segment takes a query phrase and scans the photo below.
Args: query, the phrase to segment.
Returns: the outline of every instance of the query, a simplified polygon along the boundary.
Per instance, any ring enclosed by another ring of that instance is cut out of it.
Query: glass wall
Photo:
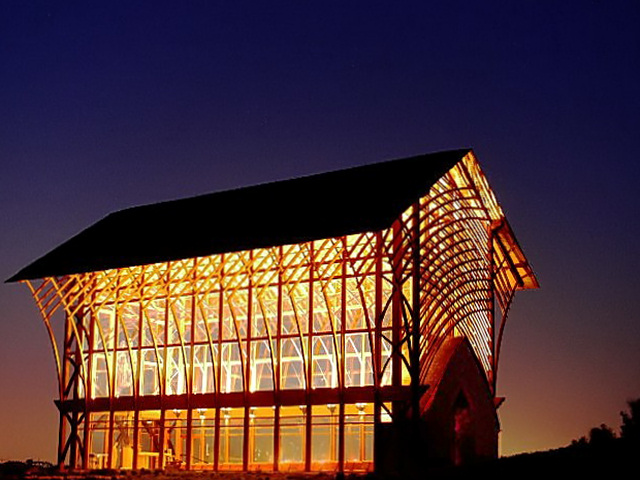
[[[82,344],[86,384],[92,398],[196,398],[195,404],[205,408],[152,410],[116,413],[111,421],[108,415],[91,416],[91,465],[95,468],[174,468],[281,471],[325,470],[347,465],[352,469],[366,470],[372,466],[373,406],[363,413],[354,406],[341,409],[337,403],[260,406],[249,405],[215,408],[214,395],[308,392],[330,392],[335,400],[339,389],[365,389],[372,401],[374,389],[389,386],[393,381],[392,287],[391,264],[378,254],[383,237],[372,233],[298,244],[97,273],[93,275],[93,292],[82,318]],[[171,403],[187,406],[183,400]]]
[[[536,281],[471,153],[430,188],[429,192],[382,230],[280,246],[44,279],[41,285],[32,289],[48,327],[60,304],[66,316],[64,339],[54,343],[62,405],[69,438],[60,441],[60,455],[72,456],[84,440],[91,446],[82,461],[89,468],[157,468],[167,466],[212,469],[314,469],[318,466],[367,469],[372,461],[373,416],[383,421],[380,405],[374,414],[372,400],[395,402],[411,390],[407,385],[423,383],[442,345],[452,337],[466,337],[491,383],[497,357],[494,342],[494,298],[504,315],[516,288],[534,288]],[[80,414],[87,409],[93,410],[87,418]]]
[[[94,273],[82,323],[84,369],[91,373],[83,377],[92,398],[248,392],[326,388],[382,386],[391,384],[391,267],[388,259],[375,256],[379,238],[373,234],[361,234],[300,244]],[[376,361],[376,334],[380,337],[379,357]]]
[[[343,410],[336,404],[282,406],[196,409],[191,410],[191,423],[188,410],[140,410],[136,429],[135,412],[114,412],[112,423],[109,414],[92,414],[89,426],[89,468],[142,469],[155,469],[160,468],[208,470],[217,470],[292,471],[317,471],[338,469],[342,450],[345,470],[364,471],[373,469],[374,413],[373,403],[344,404]],[[341,439],[341,422],[344,434]]]
[[[332,406],[332,392],[359,391],[355,397],[369,402],[387,386],[400,388],[422,378],[446,337],[466,335],[485,369],[490,371],[490,280],[488,224],[482,215],[482,205],[473,189],[460,189],[454,176],[445,176],[418,205],[404,212],[395,226],[380,233],[365,233],[295,244],[87,274],[89,296],[82,315],[82,352],[85,386],[92,398],[196,398],[196,402],[171,404],[208,406],[197,411],[166,410],[159,418],[140,413],[139,454],[133,456],[128,448],[132,418],[114,417],[111,437],[105,438],[98,421],[94,430],[93,463],[102,465],[111,441],[113,452],[106,462],[115,467],[160,465],[193,468],[306,470],[339,467],[367,470],[373,463],[373,407],[371,402]],[[274,399],[290,394],[288,403],[274,400],[274,409],[262,402],[251,406],[248,395],[275,393]],[[156,446],[151,429],[162,429]],[[430,262],[413,265],[417,254]],[[417,357],[421,365],[409,365]]]

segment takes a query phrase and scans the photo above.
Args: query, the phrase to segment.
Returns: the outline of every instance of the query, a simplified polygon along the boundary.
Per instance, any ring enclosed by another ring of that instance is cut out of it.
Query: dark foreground
[[[492,480],[526,478],[559,479],[588,478],[592,479],[617,477],[622,478],[640,478],[640,445],[616,441],[597,448],[591,445],[574,445],[556,450],[519,455],[455,468],[427,469],[419,473],[385,474],[370,473],[364,474],[308,473],[269,473],[265,472],[233,473],[168,471],[126,471],[106,470],[83,473],[77,472],[60,472],[50,465],[40,462],[7,462],[0,465],[0,478],[8,479],[57,480],[400,480],[489,478]]]

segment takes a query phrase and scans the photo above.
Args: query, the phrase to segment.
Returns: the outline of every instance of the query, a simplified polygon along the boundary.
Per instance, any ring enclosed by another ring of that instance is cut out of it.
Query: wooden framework
[[[218,470],[370,470],[373,466],[373,433],[377,424],[410,416],[418,421],[428,372],[443,342],[453,336],[466,336],[495,395],[498,354],[508,309],[516,290],[537,287],[537,283],[471,151],[385,230],[173,261],[27,281],[50,335],[57,368],[60,412],[59,463],[74,468],[200,468]],[[54,315],[64,311],[64,335],[59,343],[54,335]]]

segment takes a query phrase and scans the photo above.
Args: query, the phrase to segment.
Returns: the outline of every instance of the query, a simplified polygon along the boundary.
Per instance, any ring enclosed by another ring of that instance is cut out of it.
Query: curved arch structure
[[[58,377],[60,421],[59,462],[74,468],[180,468],[226,470],[372,470],[376,432],[410,419],[416,424],[422,422],[434,370],[443,351],[455,339],[464,339],[492,396],[495,392],[497,360],[508,307],[516,290],[538,287],[537,282],[472,152],[462,151],[382,228],[343,228],[342,234],[290,242],[96,270],[31,278],[25,274],[13,278],[28,283],[51,337]],[[56,341],[54,313],[64,311],[64,335]],[[316,222],[331,221],[331,210]]]

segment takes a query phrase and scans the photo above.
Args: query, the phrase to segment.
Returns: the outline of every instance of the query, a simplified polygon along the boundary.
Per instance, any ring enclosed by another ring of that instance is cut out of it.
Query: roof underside
[[[321,174],[126,209],[112,213],[21,270],[7,281],[12,282],[139,265],[301,242],[387,228],[410,205],[428,192],[432,185],[468,153],[469,148],[417,156]]]

